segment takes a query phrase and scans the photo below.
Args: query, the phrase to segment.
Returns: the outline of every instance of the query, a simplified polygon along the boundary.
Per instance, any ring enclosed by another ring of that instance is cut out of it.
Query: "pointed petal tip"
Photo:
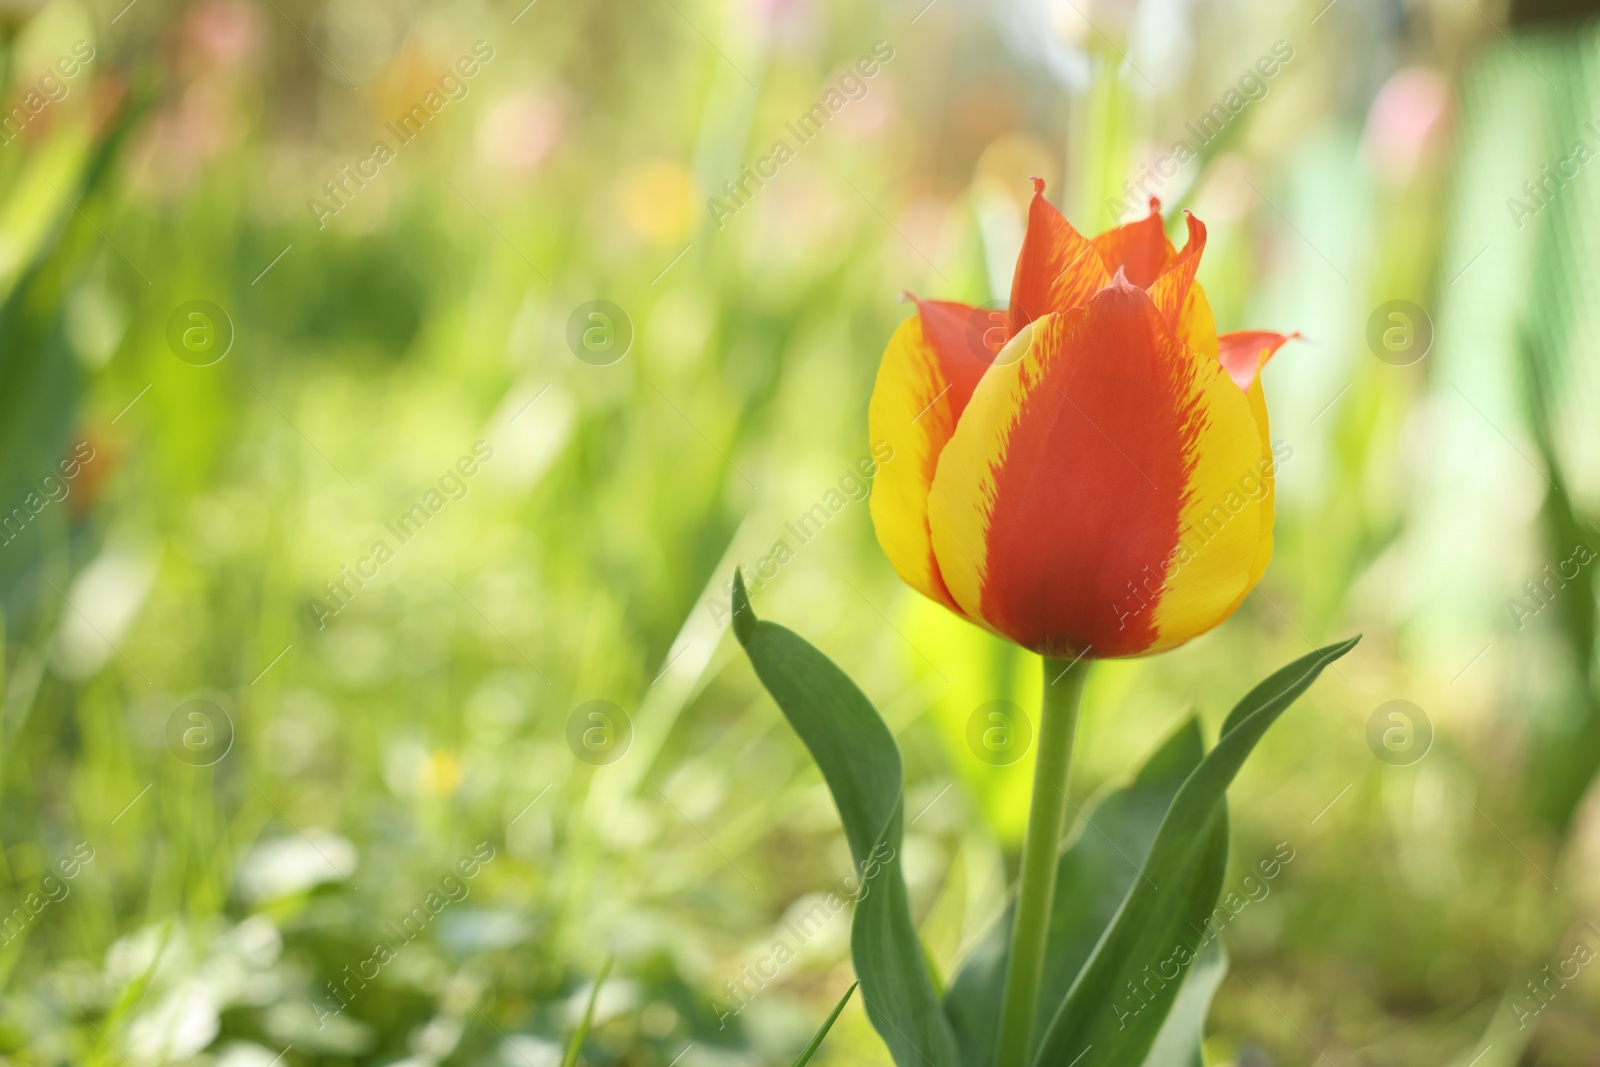
[[[1204,222],[1187,209],[1183,209],[1187,234],[1184,252],[1197,251],[1203,248],[1208,232]]]
[[[1219,335],[1219,360],[1229,375],[1241,389],[1249,390],[1267,362],[1291,340],[1307,341],[1299,331],[1288,334],[1280,334],[1270,331],[1238,331],[1233,333]]]
[[[1044,192],[1046,184],[1045,180],[1041,177],[1037,176],[1030,176],[1030,181],[1033,186],[1034,192],[1036,196],[1042,196]]]

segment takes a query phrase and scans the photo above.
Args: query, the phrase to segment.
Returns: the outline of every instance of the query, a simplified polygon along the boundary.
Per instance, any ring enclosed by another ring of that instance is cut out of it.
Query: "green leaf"
[[[1047,1021],[1064,999],[1073,981],[1137,878],[1171,800],[1205,754],[1198,720],[1191,719],[1178,728],[1153,754],[1132,781],[1105,796],[1091,811],[1075,841],[1061,854],[1039,1001],[1039,1017]],[[1015,898],[1003,916],[995,922],[959,969],[944,1003],[961,1051],[961,1062],[968,1067],[989,1067],[994,1062]]]
[[[755,618],[740,574],[736,570],[732,602],[733,629],[762,682],[819,765],[837,807],[862,886],[852,926],[852,955],[868,1017],[900,1067],[954,1067],[958,1062],[954,1038],[940,1006],[911,915],[900,858],[904,814],[901,758],[892,734],[862,692],[828,658],[789,629]]]
[[[833,1010],[816,1034],[794,1063],[792,1067],[803,1067],[811,1058],[819,1047],[859,984],[859,982],[852,984],[838,1002]]]
[[[1229,715],[1217,745],[1186,780],[1165,816],[1141,875],[1075,981],[1046,1033],[1034,1062],[1040,1067],[1076,1062],[1077,1067],[1139,1067],[1145,1060],[1182,986],[1180,979],[1197,953],[1204,937],[1204,922],[1218,898],[1226,865],[1228,837],[1226,791],[1246,758],[1272,722],[1308,688],[1325,667],[1351,650],[1360,638],[1321,648],[1278,671],[1248,693]]]
[[[1218,935],[1203,947],[1185,976],[1179,992],[1149,1052],[1144,1059],[1142,1067],[1204,1067],[1202,1048],[1205,1021],[1214,995],[1227,971],[1228,959],[1222,938]]]
[[[591,1027],[599,995],[612,965],[612,960],[609,956],[602,965],[591,989],[584,1014],[579,1025],[569,1040],[560,1067],[572,1067],[576,1062]]]

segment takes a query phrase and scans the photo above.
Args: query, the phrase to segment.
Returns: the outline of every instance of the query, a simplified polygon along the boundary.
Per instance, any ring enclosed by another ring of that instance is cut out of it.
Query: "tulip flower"
[[[1208,302],[1195,277],[1205,245],[1206,228],[1191,215],[1181,252],[1168,241],[1155,199],[1148,217],[1088,240],[1043,197],[1043,182],[1036,178],[1026,234],[1004,315],[945,301],[923,301],[892,337],[881,363],[869,409],[870,439],[890,443],[900,458],[876,475],[870,505],[878,540],[905,582],[963,617],[1044,656],[1047,680],[1003,1008],[998,1067],[1023,1064],[1029,1051],[1065,808],[1067,775],[1085,669],[1070,670],[1078,660],[1148,654],[1172,648],[1216,626],[1233,613],[1262,576],[1272,552],[1273,463],[1260,370],[1289,337],[1264,331],[1217,335]]]
[[[943,301],[923,301],[891,339],[880,367],[869,411],[870,439],[887,441],[903,459],[876,475],[870,506],[880,545],[906,583],[973,622],[1049,658],[1116,657],[1158,652],[1183,643],[1226,620],[1260,579],[1272,552],[1273,459],[1259,369],[1289,337],[1256,331],[1217,336],[1206,296],[1194,279],[1206,239],[1204,225],[1189,215],[1187,246],[1176,252],[1164,232],[1155,200],[1149,217],[1086,240],[1045,199],[1038,179],[1007,315]]]

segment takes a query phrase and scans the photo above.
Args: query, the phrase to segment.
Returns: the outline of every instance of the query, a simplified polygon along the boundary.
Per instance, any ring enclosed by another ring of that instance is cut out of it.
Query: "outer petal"
[[[1248,403],[1214,361],[1185,351],[1147,293],[1121,278],[1078,309],[1040,319],[1010,342],[1020,351],[1004,355],[979,385],[939,461],[928,505],[934,551],[948,588],[960,607],[1018,643],[1050,656],[1124,656],[1169,646],[1220,621],[1245,586],[1259,534],[1259,505],[1249,500],[1186,574],[1201,581],[1168,585],[1165,574],[1178,549],[1184,522],[1195,520],[1235,466],[1241,475],[1256,462],[1259,438]]]
[[[1268,413],[1259,371],[1284,343],[1301,336],[1297,333],[1286,335],[1263,331],[1242,331],[1219,337],[1222,364],[1236,384],[1244,389],[1258,428],[1262,453],[1261,537],[1246,589],[1239,596],[1240,603],[1262,577],[1270,560],[1273,547],[1273,526],[1275,519],[1275,457],[1271,445]]]
[[[1261,531],[1256,553],[1246,587],[1239,596],[1240,602],[1263,576],[1271,557],[1273,546],[1273,527],[1275,520],[1275,469],[1276,459],[1271,444],[1268,412],[1260,378],[1257,374],[1246,393],[1259,433],[1261,452],[1261,499],[1260,503]],[[1265,363],[1267,356],[1262,356],[1261,363]]]
[[[1298,332],[1286,335],[1268,331],[1240,331],[1219,336],[1219,358],[1230,376],[1241,389],[1248,390],[1257,379],[1261,367],[1286,343],[1301,336]]]
[[[1248,393],[1242,393],[1219,362],[1195,352],[1197,384],[1202,384],[1206,426],[1195,441],[1178,550],[1168,563],[1155,604],[1155,625],[1158,635],[1151,652],[1172,648],[1218,625],[1234,612],[1265,571],[1271,555],[1274,512],[1272,458],[1264,396],[1258,379]]]
[[[1185,214],[1189,238],[1184,248],[1162,270],[1159,276],[1149,287],[1150,296],[1170,327],[1183,339],[1187,328],[1192,328],[1193,324],[1184,324],[1185,314],[1192,314],[1191,294],[1196,290],[1195,279],[1205,247],[1207,235],[1205,226],[1191,214]]]
[[[1121,268],[1132,284],[1142,288],[1150,287],[1177,255],[1166,236],[1158,199],[1152,197],[1149,202],[1150,214],[1145,218],[1098,235],[1093,241],[1107,272],[1113,274]]]
[[[1202,288],[1195,279],[1205,247],[1207,235],[1205,226],[1191,214],[1186,214],[1188,241],[1183,249],[1150,287],[1151,296],[1183,345],[1196,355],[1215,360],[1218,356],[1218,339],[1210,306]]]
[[[1030,206],[1026,233],[1015,271],[1010,304],[1010,336],[1014,336],[1026,324],[1054,311],[1064,311],[1083,304],[1094,294],[1110,282],[1112,274],[1105,267],[1091,242],[1076,231],[1058,210],[1044,198],[1044,180],[1034,177],[1034,196]]]
[[[926,503],[938,460],[992,355],[971,346],[974,326],[985,323],[982,310],[952,302],[920,301],[917,314],[904,321],[890,340],[880,365],[868,412],[869,439],[879,464],[874,480],[869,506],[878,540],[897,573],[907,584],[956,611],[961,611],[945,586],[931,546]],[[878,455],[883,443],[894,450],[887,461]]]

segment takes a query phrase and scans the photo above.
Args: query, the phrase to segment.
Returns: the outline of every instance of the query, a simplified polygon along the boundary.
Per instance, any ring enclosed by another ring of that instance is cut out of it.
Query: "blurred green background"
[[[1033,173],[1082,230],[1136,216],[1147,194],[1200,215],[1212,237],[1201,273],[1222,327],[1303,331],[1265,373],[1280,461],[1276,560],[1231,622],[1169,656],[1100,665],[1086,693],[1074,803],[1121,779],[1190,708],[1211,725],[1266,671],[1324,641],[1362,630],[1366,641],[1273,730],[1231,793],[1237,870],[1292,849],[1282,874],[1226,928],[1233,964],[1210,1019],[1210,1064],[1600,1064],[1600,818],[1592,784],[1600,756],[1592,561],[1600,547],[1600,162],[1600,36],[1583,3],[1327,0],[633,0],[627,4],[344,0],[54,1],[0,6],[0,557],[5,643],[0,709],[0,1063],[557,1065],[609,957],[582,1063],[685,1066],[789,1063],[851,979],[847,914],[823,924],[735,1016],[728,992],[852,866],[821,778],[725,633],[724,586],[737,562],[751,568],[756,611],[800,630],[854,675],[894,728],[908,761],[906,871],[932,962],[945,975],[1000,908],[1025,817],[1029,762],[990,767],[966,745],[968,720],[990,701],[1037,702],[1033,663],[901,587],[877,549],[854,471],[867,455],[865,404],[903,292],[976,302],[1005,298]],[[815,1062],[888,1064],[855,1001]],[[802,545],[785,526],[821,503],[830,518]],[[821,130],[790,128],[820,103]]]

